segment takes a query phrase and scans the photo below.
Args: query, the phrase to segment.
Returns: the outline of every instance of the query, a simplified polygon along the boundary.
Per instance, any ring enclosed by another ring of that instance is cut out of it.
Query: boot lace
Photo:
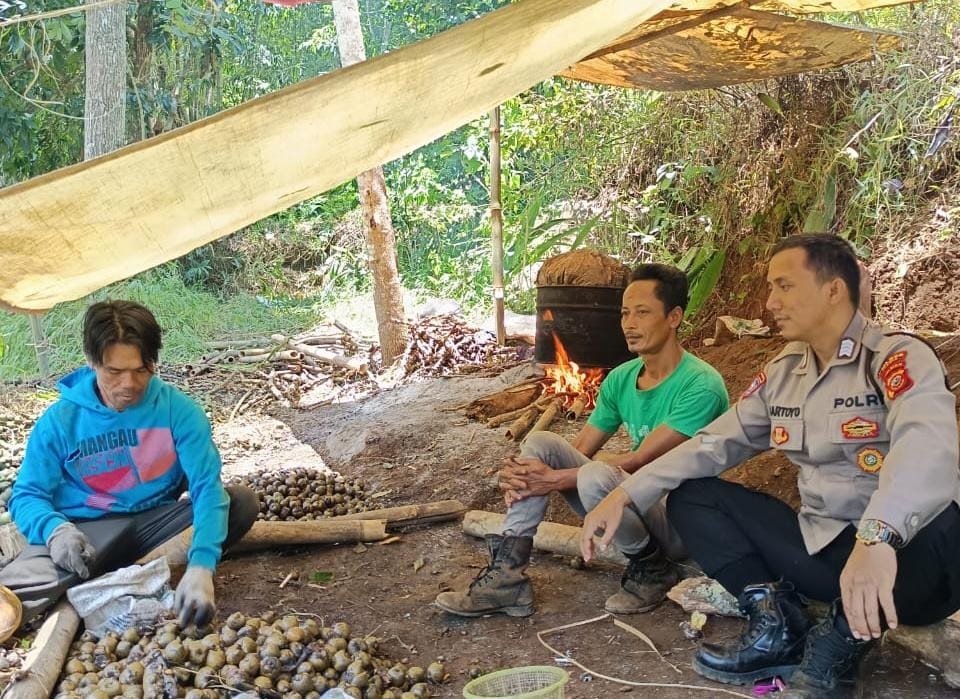
[[[805,650],[800,670],[809,681],[827,686],[833,686],[838,678],[849,668],[860,649],[853,643],[847,640],[832,629],[825,631],[816,628],[811,634]]]
[[[481,569],[470,583],[468,588],[472,590],[477,587],[484,587],[491,577],[491,575],[496,569],[496,565],[494,561],[486,565]]]
[[[741,637],[742,644],[747,646],[751,645],[767,633],[770,628],[776,624],[776,620],[769,614],[762,614],[757,617],[755,623],[751,623]]]

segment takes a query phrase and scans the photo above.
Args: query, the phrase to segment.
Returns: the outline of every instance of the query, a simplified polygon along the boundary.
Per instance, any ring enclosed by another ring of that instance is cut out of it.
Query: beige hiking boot
[[[621,590],[607,599],[605,603],[605,611],[616,614],[630,614],[650,611],[664,601],[667,593],[680,579],[677,569],[662,553],[655,541],[642,552],[628,557],[629,563],[621,578]]]
[[[521,537],[488,535],[486,539],[490,553],[490,563],[481,570],[466,590],[442,592],[436,599],[437,606],[452,614],[467,617],[477,617],[489,614],[500,613],[516,617],[530,616],[534,611],[532,586],[524,571],[529,562],[532,545],[532,537]]]

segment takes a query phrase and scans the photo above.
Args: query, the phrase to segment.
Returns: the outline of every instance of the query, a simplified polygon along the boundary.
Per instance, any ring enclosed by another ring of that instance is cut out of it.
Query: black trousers
[[[715,478],[688,480],[669,495],[667,503],[668,518],[692,557],[708,575],[719,581],[733,595],[738,596],[746,585],[783,580],[792,582],[800,593],[815,600],[830,602],[840,597],[839,577],[855,543],[855,529],[851,525],[823,550],[811,556],[804,545],[796,513],[779,499]],[[944,619],[960,608],[960,509],[955,502],[947,508],[917,534],[907,546],[897,552],[898,568],[894,591],[894,600],[900,622],[909,625],[925,625]]]
[[[192,503],[188,498],[131,515],[119,515],[73,522],[89,539],[96,550],[95,558],[89,565],[91,578],[132,564],[161,544],[190,527],[193,519]],[[78,575],[55,565],[45,545],[28,545],[23,552],[0,572],[0,582],[17,595],[23,606],[23,623],[27,622],[48,609],[71,587],[82,582]],[[248,531],[255,521],[260,510],[256,492],[243,486],[228,486],[226,490],[230,498],[228,530],[223,546],[224,552]]]

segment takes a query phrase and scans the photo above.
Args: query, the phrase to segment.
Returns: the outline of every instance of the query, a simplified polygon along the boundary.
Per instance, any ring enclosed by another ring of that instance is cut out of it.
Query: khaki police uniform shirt
[[[954,397],[945,384],[945,371],[934,351],[919,339],[904,334],[888,334],[856,312],[828,368],[818,373],[813,349],[806,343],[792,342],[758,374],[737,405],[687,441],[632,475],[621,485],[641,513],[686,480],[714,476],[769,448],[779,449],[799,468],[800,528],[810,555],[830,544],[843,529],[864,519],[879,519],[895,529],[906,542],[952,502],[960,502],[960,470],[958,466],[958,437]]]

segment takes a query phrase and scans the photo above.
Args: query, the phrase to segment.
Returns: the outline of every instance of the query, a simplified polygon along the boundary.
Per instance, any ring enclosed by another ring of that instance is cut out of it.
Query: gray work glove
[[[204,626],[213,618],[215,611],[214,584],[211,570],[197,566],[189,566],[182,577],[176,589],[174,605],[174,611],[178,615],[181,627],[187,627],[191,622],[199,626]]]
[[[57,526],[51,534],[46,543],[52,560],[59,567],[74,573],[84,580],[90,577],[88,565],[94,558],[96,553],[95,549],[87,537],[72,523],[66,522]]]

